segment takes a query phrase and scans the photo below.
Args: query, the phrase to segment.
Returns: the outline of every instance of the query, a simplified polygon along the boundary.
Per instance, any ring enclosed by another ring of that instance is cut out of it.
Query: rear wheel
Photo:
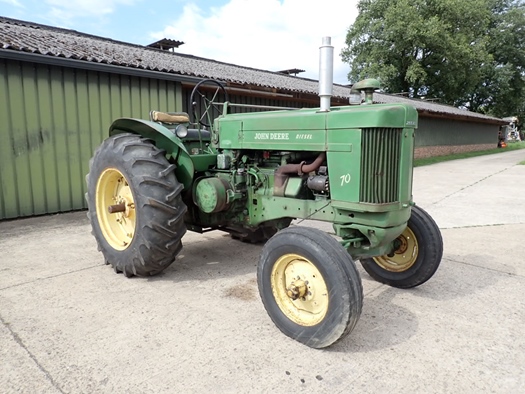
[[[270,317],[279,329],[286,335],[313,348],[327,347],[341,339],[351,332],[358,320],[361,313],[363,298],[361,281],[357,270],[349,254],[335,239],[320,230],[303,227],[292,227],[280,231],[265,244],[261,255],[257,273],[260,296]]]
[[[437,270],[441,261],[443,252],[443,243],[441,233],[437,225],[428,213],[418,206],[414,206],[405,231],[395,240],[396,250],[390,254],[361,260],[362,265],[369,275],[376,280],[394,287],[405,288],[410,288],[418,286],[429,280]]]
[[[86,178],[88,191],[86,197],[88,204],[88,214],[94,235],[107,263],[111,264],[117,272],[121,272],[128,276],[138,275],[144,276],[157,274],[170,265],[182,247],[181,239],[186,230],[183,220],[186,209],[180,195],[183,187],[177,180],[174,173],[176,166],[168,162],[163,151],[158,149],[148,140],[134,134],[118,134],[105,140],[96,151],[90,162],[90,171]]]

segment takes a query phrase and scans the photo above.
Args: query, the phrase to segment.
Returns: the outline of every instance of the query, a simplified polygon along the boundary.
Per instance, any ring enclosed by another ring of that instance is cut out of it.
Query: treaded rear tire
[[[177,166],[169,163],[165,156],[165,152],[159,149],[149,140],[133,134],[125,133],[109,137],[97,148],[90,162],[90,171],[86,177],[87,185],[86,199],[88,204],[88,217],[92,226],[92,232],[97,242],[99,250],[103,253],[106,263],[111,264],[117,273],[123,272],[127,277],[135,276],[148,276],[158,274],[170,265],[182,248],[181,240],[187,229],[183,219],[188,207],[182,202],[181,195],[183,187],[177,180],[174,171]],[[112,169],[121,173],[126,179],[133,196],[135,221],[133,238],[125,249],[117,250],[106,238],[107,230],[102,230],[97,209],[97,186],[102,173]]]

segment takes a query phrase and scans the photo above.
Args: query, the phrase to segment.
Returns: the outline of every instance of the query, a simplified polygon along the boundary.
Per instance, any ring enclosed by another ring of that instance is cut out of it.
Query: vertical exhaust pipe
[[[322,45],[320,48],[319,77],[319,85],[320,107],[320,112],[326,112],[330,111],[331,97],[333,93],[333,58],[334,48],[331,44],[331,37],[322,37]]]

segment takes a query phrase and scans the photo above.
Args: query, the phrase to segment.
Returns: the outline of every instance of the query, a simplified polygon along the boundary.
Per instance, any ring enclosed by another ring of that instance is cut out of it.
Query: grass
[[[427,158],[415,159],[414,162],[414,167],[424,166],[427,165],[434,164],[446,161],[469,158],[474,157],[493,154],[516,150],[521,149],[525,149],[525,140],[520,142],[512,142],[508,143],[506,148],[496,148],[487,150],[470,152],[454,154],[443,156],[439,156]],[[525,161],[518,163],[524,165],[525,165]]]

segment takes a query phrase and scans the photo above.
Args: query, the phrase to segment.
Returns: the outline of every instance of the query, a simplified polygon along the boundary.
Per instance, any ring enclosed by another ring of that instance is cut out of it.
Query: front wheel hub
[[[300,255],[292,253],[281,256],[278,260],[274,263],[271,276],[271,285],[274,299],[282,313],[290,320],[302,326],[313,326],[321,322],[325,317],[328,311],[329,304],[328,287],[323,276],[315,264],[308,259]]]
[[[299,279],[297,281],[293,281],[290,285],[286,290],[286,292],[289,298],[293,300],[297,300],[299,298],[304,298],[307,292],[307,285],[308,281],[305,282]]]
[[[411,268],[417,260],[419,249],[418,242],[415,235],[411,229],[408,226],[403,233],[394,241],[394,246],[395,250],[387,255],[374,257],[374,260],[379,266],[388,271],[395,272],[403,272]]]

